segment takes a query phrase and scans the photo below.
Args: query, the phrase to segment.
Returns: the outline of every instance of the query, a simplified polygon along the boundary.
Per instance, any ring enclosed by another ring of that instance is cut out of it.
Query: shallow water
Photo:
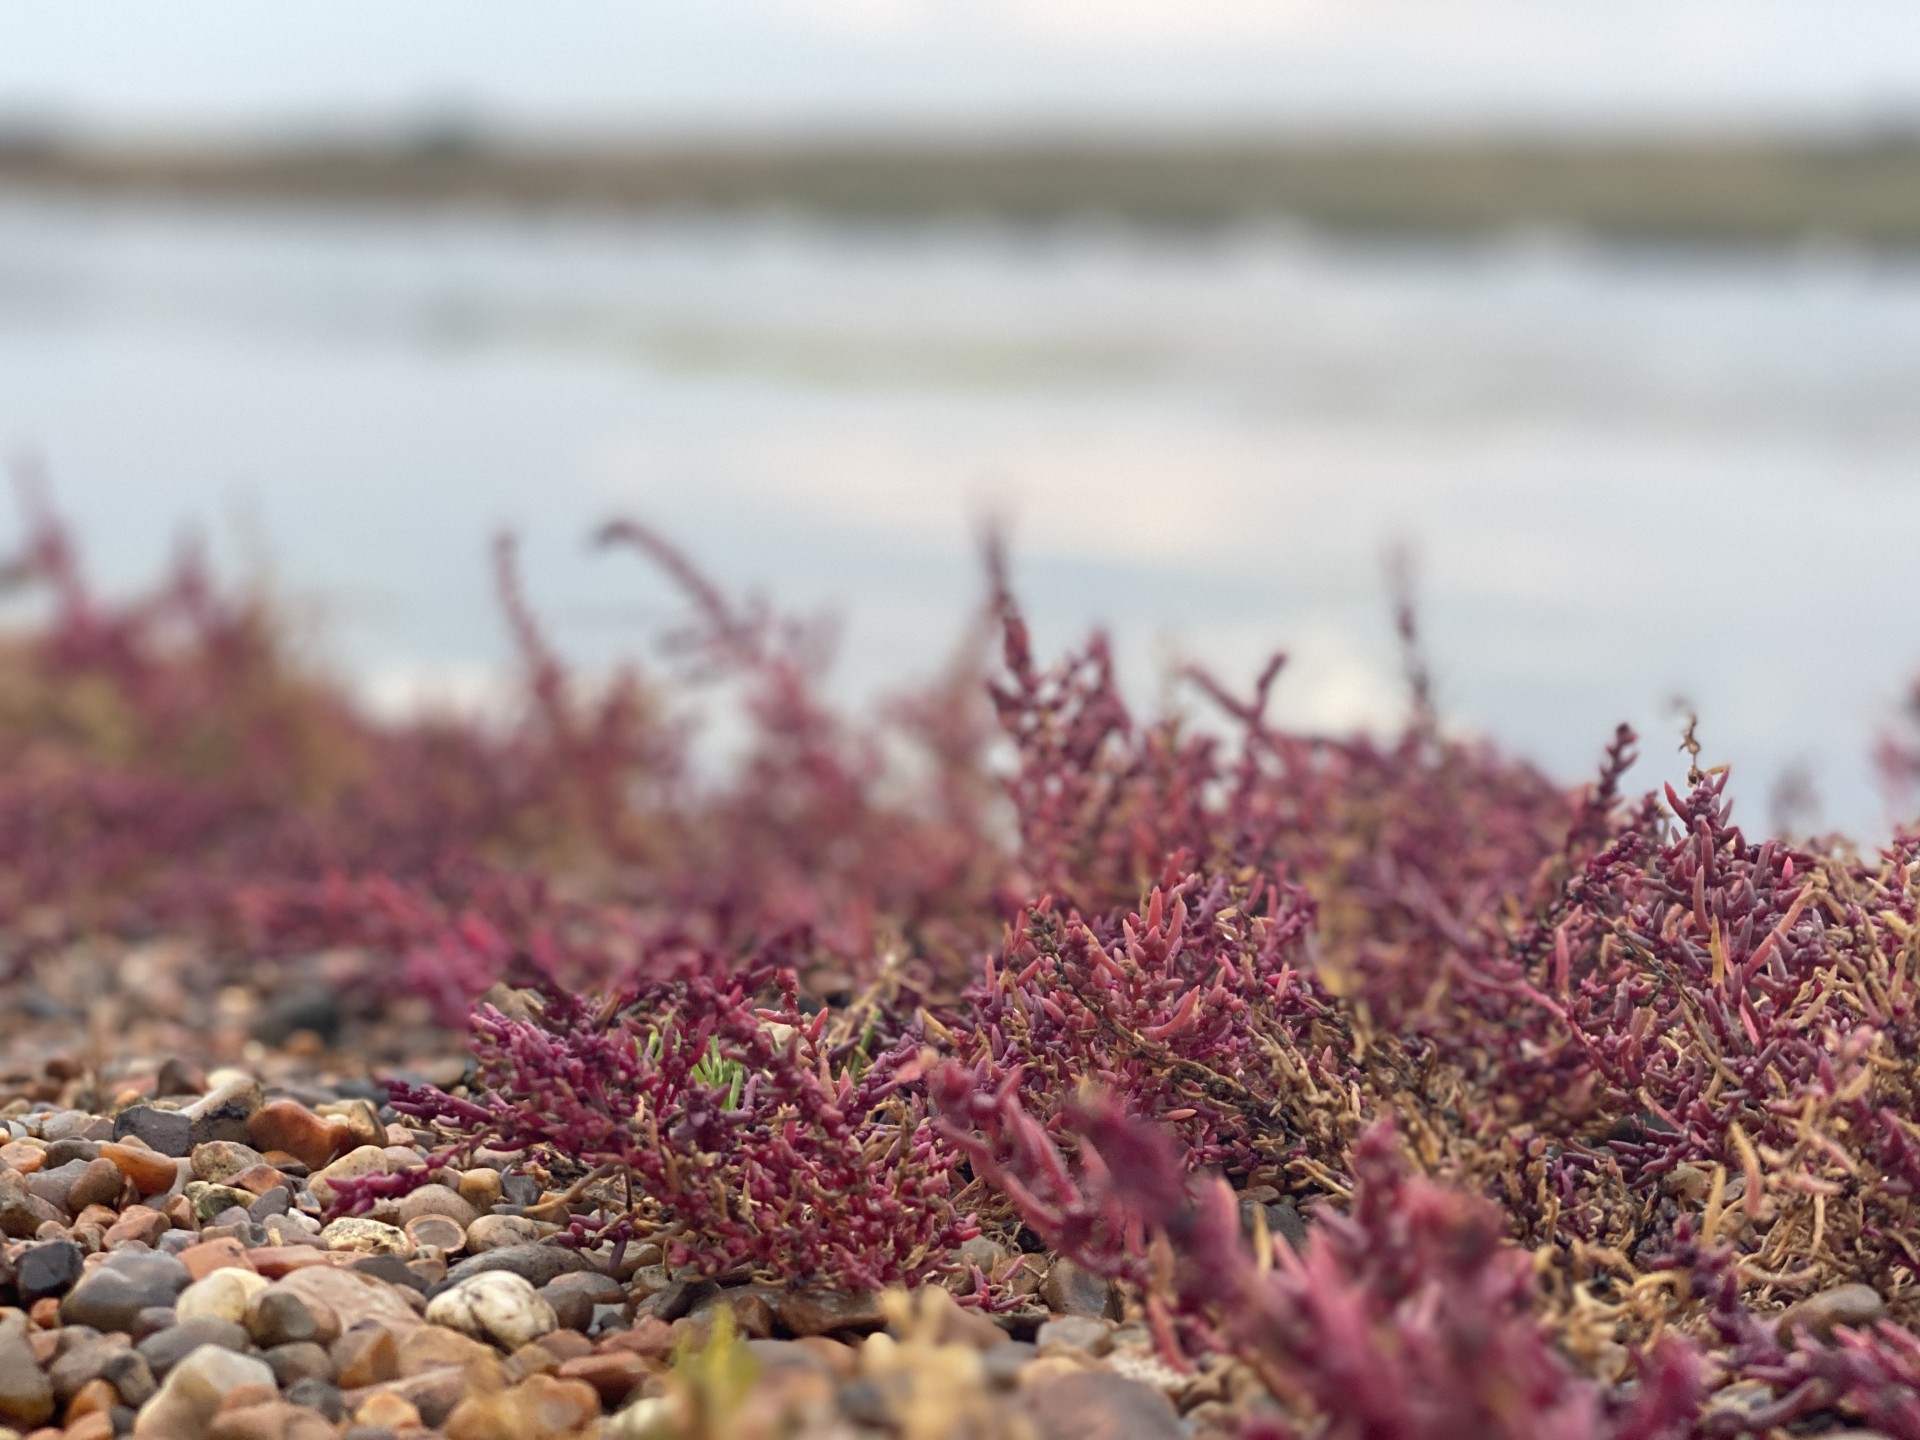
[[[1920,497],[1920,267],[1823,251],[1761,255],[1630,252],[1534,234],[1466,248],[1353,242],[1282,228],[1173,239],[1100,227],[887,229],[772,215],[730,219],[224,210],[0,200],[0,445],[42,458],[104,581],[120,587],[153,575],[182,529],[198,524],[236,564],[266,556],[276,581],[323,612],[329,652],[382,704],[484,692],[508,649],[489,591],[487,540],[502,525],[525,537],[530,592],[565,649],[595,664],[633,647],[675,610],[669,591],[626,559],[587,554],[582,537],[608,514],[633,513],[675,534],[722,579],[845,616],[840,683],[862,693],[933,668],[953,643],[979,590],[973,535],[987,513],[1011,520],[1020,580],[1047,646],[1105,620],[1144,699],[1173,656],[1199,656],[1244,686],[1272,646],[1295,657],[1277,701],[1298,722],[1333,728],[1390,722],[1401,701],[1379,557],[1396,540],[1419,551],[1422,604],[1445,714],[1578,777],[1622,718],[1648,734],[1644,782],[1675,772],[1673,697],[1697,706],[1710,759],[1734,761],[1743,817],[1764,822],[1769,791],[1791,766],[1810,770],[1828,823],[1874,831],[1885,819],[1867,753],[1920,662],[1915,585]]]

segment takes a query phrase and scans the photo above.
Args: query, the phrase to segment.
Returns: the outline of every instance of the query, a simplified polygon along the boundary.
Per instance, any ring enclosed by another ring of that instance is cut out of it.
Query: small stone
[[[113,1141],[123,1141],[130,1136],[136,1137],[150,1149],[163,1156],[183,1158],[190,1154],[192,1147],[192,1120],[182,1112],[138,1105],[122,1111],[115,1117],[112,1137]]]
[[[14,1320],[0,1320],[0,1424],[31,1430],[47,1421],[53,1415],[55,1402],[50,1379],[37,1362],[26,1337],[26,1324],[16,1313]]]
[[[315,1172],[327,1166],[338,1153],[351,1147],[351,1135],[346,1124],[324,1118],[292,1100],[276,1100],[260,1108],[248,1121],[247,1134],[249,1142],[260,1151],[279,1151],[291,1155]]]
[[[1883,1298],[1871,1287],[1857,1282],[1825,1290],[1803,1300],[1783,1312],[1776,1326],[1776,1333],[1781,1344],[1791,1344],[1795,1327],[1802,1327],[1819,1340],[1831,1341],[1835,1327],[1861,1328],[1885,1318],[1886,1310]]]
[[[263,1349],[308,1342],[324,1347],[338,1337],[342,1327],[331,1309],[318,1300],[302,1296],[284,1286],[269,1285],[254,1295],[248,1305],[243,1321],[253,1341]]]
[[[291,1206],[291,1192],[284,1186],[275,1186],[262,1194],[247,1207],[247,1214],[250,1222],[263,1222],[272,1217],[287,1214]]]
[[[177,1364],[198,1349],[209,1346],[244,1353],[250,1345],[247,1333],[241,1326],[217,1317],[203,1316],[179,1322],[140,1341],[135,1349],[145,1360],[155,1375],[166,1376]]]
[[[80,1246],[65,1238],[28,1246],[16,1257],[14,1284],[23,1302],[30,1303],[43,1297],[64,1295],[81,1277],[84,1254]]]
[[[220,1269],[234,1267],[252,1270],[247,1247],[236,1239],[228,1237],[205,1240],[187,1247],[179,1253],[178,1259],[194,1280],[203,1279]]]
[[[524,1246],[543,1239],[544,1232],[538,1222],[519,1216],[483,1215],[470,1222],[467,1227],[467,1249],[476,1255],[495,1249]]]
[[[75,1327],[61,1333],[61,1349],[47,1369],[57,1404],[70,1405],[79,1392],[102,1378],[105,1365],[109,1358],[124,1348],[117,1338],[112,1340]]]
[[[476,1395],[462,1401],[446,1420],[445,1431],[449,1440],[559,1440],[582,1433],[600,1417],[600,1394],[585,1381],[559,1378],[551,1375],[535,1375],[514,1388],[489,1395]]]
[[[476,1169],[467,1171],[461,1175],[457,1188],[458,1193],[480,1213],[484,1214],[501,1201],[502,1189],[501,1177],[498,1171],[490,1169]]]
[[[317,1412],[331,1424],[337,1424],[345,1417],[346,1411],[343,1398],[338,1388],[329,1383],[312,1378],[295,1382],[287,1387],[286,1397],[289,1402]]]
[[[232,1141],[245,1142],[248,1138],[248,1120],[262,1107],[263,1097],[259,1083],[248,1076],[235,1076],[180,1111],[190,1122],[190,1146],[200,1146],[216,1141]]]
[[[1108,1280],[1063,1257],[1053,1263],[1041,1288],[1040,1298],[1055,1314],[1095,1318],[1108,1316],[1113,1302],[1112,1286]]]
[[[480,1219],[480,1212],[453,1188],[439,1184],[428,1184],[399,1199],[394,1208],[395,1223],[404,1226],[413,1220],[425,1217],[446,1217],[464,1229]]]
[[[138,1311],[125,1332],[135,1345],[154,1334],[173,1328],[178,1320],[172,1305],[145,1307]]]
[[[77,1214],[90,1205],[116,1206],[126,1184],[125,1176],[111,1159],[98,1158],[84,1163],[83,1173],[68,1190],[66,1204],[70,1212]]]
[[[235,1177],[257,1167],[265,1168],[263,1156],[250,1146],[239,1142],[222,1140],[200,1144],[194,1147],[191,1156],[191,1165],[196,1178],[207,1182],[228,1183]]]
[[[174,1160],[148,1148],[127,1143],[109,1143],[101,1146],[100,1157],[115,1165],[143,1197],[171,1190],[178,1177],[178,1168]]]
[[[392,1431],[420,1428],[422,1417],[417,1407],[402,1396],[389,1392],[375,1395],[369,1398],[355,1411],[354,1420],[358,1425],[383,1427]]]
[[[413,1256],[414,1247],[405,1232],[393,1225],[361,1217],[344,1217],[326,1225],[320,1236],[331,1249],[370,1255],[388,1255],[404,1260]]]
[[[270,995],[250,1023],[252,1037],[272,1049],[282,1046],[298,1031],[307,1031],[318,1037],[323,1045],[331,1045],[338,1035],[342,1018],[338,1001],[332,991],[321,989],[291,991]]]
[[[90,1414],[108,1412],[121,1401],[115,1387],[103,1378],[97,1376],[78,1388],[67,1401],[64,1408],[64,1415],[69,1424]]]
[[[751,1287],[723,1289],[698,1303],[689,1312],[695,1317],[710,1316],[723,1309],[730,1313],[736,1334],[747,1339],[765,1339],[771,1336],[775,1319],[774,1309],[768,1294]],[[774,1294],[771,1299],[784,1299],[782,1295]]]
[[[140,1411],[134,1427],[134,1434],[164,1437],[168,1440],[195,1440],[206,1435],[209,1426],[227,1395],[244,1387],[258,1386],[273,1390],[272,1370],[262,1361],[210,1345],[195,1350],[175,1365],[157,1394]]]
[[[354,1390],[397,1378],[399,1374],[398,1345],[392,1332],[376,1324],[369,1324],[343,1333],[328,1349],[334,1368],[334,1381],[343,1390]]]
[[[1004,1389],[1016,1386],[1027,1366],[1037,1358],[1037,1347],[1033,1342],[1010,1340],[981,1352],[983,1372],[989,1383]]]
[[[1079,1352],[1097,1356],[1104,1354],[1111,1348],[1111,1329],[1106,1321],[1089,1317],[1070,1315],[1048,1321],[1040,1326],[1036,1339],[1039,1352],[1043,1354],[1057,1349]]]
[[[26,1188],[30,1194],[52,1207],[60,1219],[64,1222],[69,1193],[85,1173],[90,1162],[74,1159],[58,1165],[45,1166],[26,1178]]]
[[[870,1291],[842,1292],[819,1290],[802,1290],[789,1293],[780,1300],[777,1313],[780,1323],[796,1336],[824,1335],[836,1331],[872,1332],[883,1328],[887,1319],[879,1293]]]
[[[293,1271],[277,1282],[277,1287],[324,1306],[335,1316],[343,1331],[371,1321],[404,1335],[422,1323],[412,1308],[389,1286],[373,1278],[324,1264]]]
[[[228,1265],[216,1270],[192,1284],[178,1296],[175,1306],[178,1319],[183,1321],[200,1316],[213,1316],[237,1324],[244,1323],[252,1298],[269,1288],[269,1281],[248,1269]]]
[[[361,1176],[388,1173],[388,1159],[384,1150],[373,1146],[363,1146],[352,1150],[314,1173],[308,1180],[308,1190],[323,1207],[331,1206],[335,1198],[332,1182]]]
[[[180,1097],[197,1097],[206,1089],[206,1075],[197,1067],[178,1057],[169,1057],[162,1064],[157,1076],[154,1092],[157,1098]]]
[[[231,1208],[243,1210],[255,1197],[248,1192],[226,1185],[196,1180],[187,1183],[184,1188],[184,1197],[191,1206],[195,1219],[203,1226],[219,1223],[222,1215]]]
[[[106,1357],[101,1368],[101,1377],[113,1386],[122,1403],[137,1409],[157,1392],[157,1382],[145,1357],[132,1348],[117,1348]]]
[[[151,1307],[171,1307],[176,1297],[194,1278],[177,1258],[159,1253],[126,1250],[113,1253],[105,1263],[85,1274],[59,1304],[60,1320],[64,1325],[88,1325],[100,1331],[127,1331],[139,1311]]]
[[[444,1367],[464,1368],[482,1361],[491,1362],[498,1357],[492,1347],[444,1325],[429,1323],[421,1326],[400,1342],[399,1364],[401,1376],[413,1376]]]
[[[592,1386],[606,1407],[618,1408],[653,1371],[647,1362],[639,1356],[618,1352],[605,1352],[564,1360],[555,1372],[559,1378],[582,1381]]]
[[[290,1391],[303,1381],[314,1380],[330,1382],[333,1374],[333,1364],[327,1349],[321,1344],[309,1341],[282,1344],[263,1349],[262,1357],[269,1365],[283,1391]]]
[[[525,1278],[513,1273],[496,1269],[463,1279],[428,1302],[427,1319],[511,1351],[555,1329],[558,1322],[552,1308]]]
[[[536,1286],[549,1283],[560,1275],[589,1269],[591,1263],[576,1250],[550,1244],[535,1243],[511,1245],[488,1249],[468,1257],[449,1269],[448,1282],[458,1283],[479,1274],[498,1271],[515,1274]]]
[[[1101,1371],[1083,1371],[1044,1379],[1026,1389],[1024,1403],[1037,1431],[1053,1440],[1184,1440],[1185,1434],[1172,1404],[1161,1392],[1145,1384]]]
[[[321,1416],[287,1401],[277,1400],[222,1410],[213,1418],[206,1433],[206,1440],[331,1440],[335,1433],[333,1425]]]
[[[540,1294],[554,1310],[558,1324],[563,1329],[585,1331],[592,1321],[595,1308],[600,1305],[625,1303],[625,1294],[618,1282],[595,1271],[583,1271],[557,1277],[540,1289]]]

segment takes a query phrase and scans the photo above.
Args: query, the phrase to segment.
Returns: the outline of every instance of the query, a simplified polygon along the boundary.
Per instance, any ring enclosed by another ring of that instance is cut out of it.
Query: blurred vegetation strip
[[[1343,230],[1464,235],[1528,224],[1563,225],[1610,237],[1692,243],[1771,244],[1829,237],[1887,249],[1920,245],[1920,135],[1798,142],[1777,140],[1448,142],[1382,141],[1109,143],[1057,142],[848,144],[518,147],[451,133],[388,143],[292,143],[260,148],[114,148],[26,132],[0,138],[0,189],[328,202],[614,207],[791,207],[862,216],[906,219],[975,213],[1035,223],[1091,215],[1173,226],[1207,226],[1282,215]]]

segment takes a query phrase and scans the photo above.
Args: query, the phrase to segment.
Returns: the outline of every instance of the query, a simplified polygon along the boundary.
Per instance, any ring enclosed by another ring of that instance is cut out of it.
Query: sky
[[[1920,7],[1911,0],[1048,0],[414,0],[330,0],[326,5],[277,0],[0,0],[0,113],[135,134],[377,127],[456,115],[531,131],[844,130],[1112,130],[1290,126],[1626,129],[1891,125],[1920,114]]]

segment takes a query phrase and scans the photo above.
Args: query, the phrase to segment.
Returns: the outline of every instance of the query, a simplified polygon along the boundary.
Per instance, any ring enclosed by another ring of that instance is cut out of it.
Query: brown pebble
[[[653,1367],[642,1357],[628,1353],[608,1352],[574,1357],[563,1361],[555,1372],[560,1378],[582,1381],[592,1386],[607,1408],[618,1408],[637,1386],[653,1372]]]
[[[352,1132],[345,1123],[320,1116],[295,1101],[282,1099],[265,1105],[250,1117],[247,1128],[250,1143],[258,1150],[265,1152],[279,1151],[290,1155],[316,1172],[353,1144]]]
[[[1831,1340],[1835,1327],[1865,1327],[1885,1318],[1886,1311],[1883,1299],[1871,1286],[1852,1282],[1820,1292],[1797,1303],[1782,1314],[1776,1326],[1777,1335],[1782,1344],[1791,1344],[1795,1327],[1802,1327],[1822,1341]]]
[[[398,1346],[392,1333],[376,1325],[369,1325],[343,1333],[329,1348],[336,1372],[335,1383],[343,1390],[356,1389],[395,1379],[400,1375]]]
[[[83,1384],[67,1404],[65,1412],[66,1423],[70,1426],[77,1420],[91,1413],[109,1411],[122,1400],[116,1387],[106,1379],[96,1377]]]
[[[131,1144],[110,1142],[100,1146],[100,1158],[114,1165],[127,1180],[131,1181],[140,1195],[145,1196],[170,1190],[178,1176],[178,1171],[174,1160],[143,1146],[137,1148]]]
[[[238,1240],[228,1237],[201,1242],[183,1249],[177,1257],[186,1268],[194,1280],[199,1280],[221,1268],[234,1267],[253,1270],[248,1250]]]
[[[97,1158],[87,1163],[85,1170],[74,1182],[67,1192],[66,1202],[69,1212],[77,1214],[92,1205],[110,1206],[117,1203],[127,1182],[121,1170],[111,1159]]]
[[[104,1248],[111,1249],[130,1242],[143,1243],[151,1247],[157,1245],[161,1236],[171,1228],[171,1224],[162,1213],[147,1206],[135,1204],[127,1207],[103,1236]]]

